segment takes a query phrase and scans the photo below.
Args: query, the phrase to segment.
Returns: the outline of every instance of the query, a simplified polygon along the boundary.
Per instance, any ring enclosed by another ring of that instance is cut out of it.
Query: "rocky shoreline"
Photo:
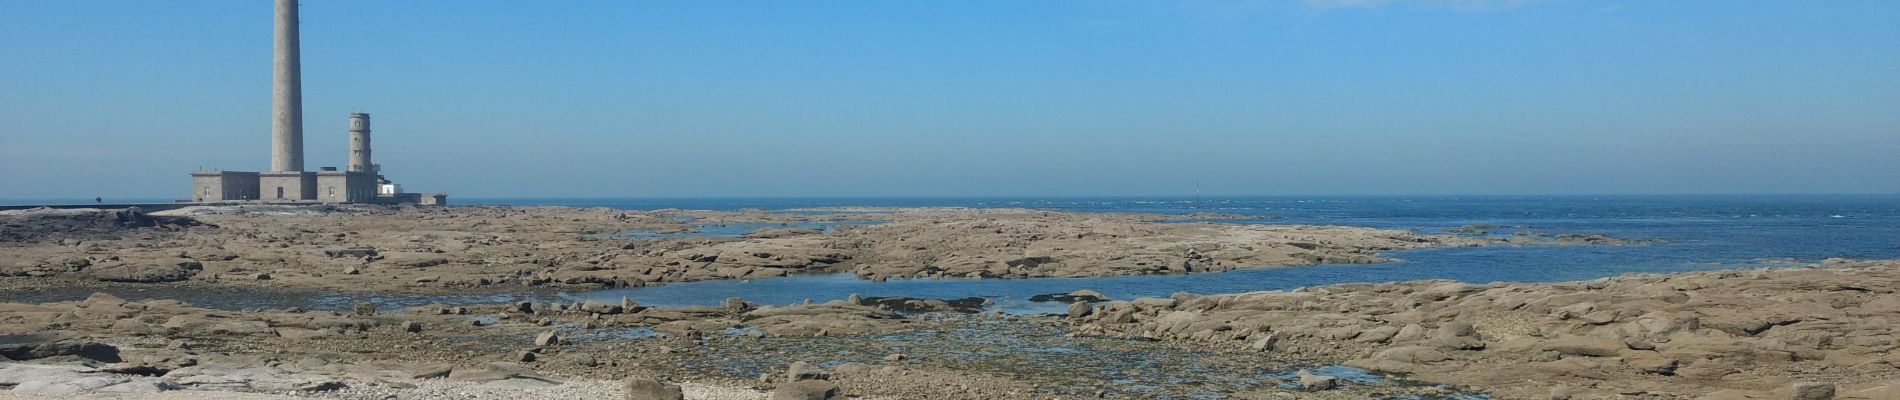
[[[1067,316],[1018,316],[960,313],[947,304],[906,313],[867,299],[785,306],[761,306],[734,299],[719,307],[650,308],[628,303],[523,303],[340,312],[289,309],[241,312],[198,308],[172,300],[128,301],[100,293],[82,301],[36,304],[0,303],[0,357],[0,386],[23,393],[159,393],[178,390],[287,394],[303,397],[362,398],[461,385],[511,393],[575,385],[598,389],[626,376],[691,383],[740,398],[763,398],[814,370],[845,393],[878,398],[1175,398],[1210,392],[1233,398],[1349,398],[1486,393],[1496,398],[1777,399],[1786,398],[1887,399],[1900,391],[1892,321],[1900,312],[1893,290],[1900,286],[1900,261],[1842,262],[1793,268],[1625,276],[1580,282],[1476,285],[1436,281],[1321,286],[1296,290],[1076,303]],[[1359,382],[1328,374],[1326,365],[1342,365],[1405,376],[1405,381]],[[1256,375],[1261,369],[1292,372],[1277,380]],[[1796,392],[1825,390],[1833,397],[1798,397]]]
[[[453,292],[500,287],[611,288],[703,280],[768,278],[799,274],[847,272],[873,280],[901,278],[1014,278],[1173,274],[1326,263],[1370,263],[1386,261],[1379,252],[1417,248],[1541,242],[1535,238],[1480,238],[1351,227],[1161,222],[1161,215],[1076,213],[1012,209],[901,209],[869,214],[790,215],[752,211],[724,212],[663,210],[647,212],[553,207],[398,208],[370,206],[246,206],[238,207],[193,207],[148,215],[134,211],[68,210],[14,211],[0,217],[7,236],[0,246],[10,258],[0,265],[0,275],[58,280],[144,283],[203,282],[218,285],[356,291]],[[624,232],[691,232],[697,228],[698,224],[747,223],[766,226],[737,237],[618,237]],[[879,224],[838,226],[828,230],[771,226],[877,217]]]
[[[1293,290],[1206,296],[1180,294],[1168,299],[1145,298],[1071,309],[1071,326],[1080,334],[1173,341],[1337,363],[1424,380],[1481,388],[1505,398],[1664,398],[1755,399],[1813,398],[1789,392],[1824,386],[1844,399],[1900,399],[1900,342],[1893,322],[1900,319],[1900,261],[1856,262],[1837,260],[1801,268],[1742,270],[1627,276],[1548,284],[1472,284],[1438,281],[1334,285]]]
[[[585,386],[629,377],[690,382],[756,398],[816,375],[845,393],[876,398],[989,398],[1018,399],[1185,396],[1201,385],[1159,388],[1099,381],[1098,373],[1124,374],[1137,381],[1173,382],[1171,364],[1141,367],[1107,362],[1132,358],[1085,357],[1074,360],[1054,360],[1031,355],[1056,347],[1073,347],[1056,353],[1121,352],[1226,368],[1213,376],[1229,375],[1262,395],[1279,391],[1272,386],[1256,387],[1245,371],[1262,367],[1255,355],[1183,351],[1158,342],[1068,337],[1057,318],[958,313],[946,303],[919,313],[898,313],[867,299],[776,307],[752,305],[736,298],[721,307],[649,308],[627,303],[534,304],[523,303],[470,307],[418,307],[390,312],[362,306],[348,313],[290,309],[241,312],[198,308],[172,300],[129,301],[101,293],[82,301],[26,305],[0,302],[0,355],[20,362],[0,362],[0,386],[14,391],[47,394],[165,393],[178,390],[285,394],[306,397],[363,398],[357,395],[397,393],[452,381],[475,388],[549,389],[573,383]],[[1356,387],[1334,394],[1395,394],[1437,390],[1390,385]]]
[[[1640,275],[1548,284],[1423,281],[1336,285],[1266,292],[1114,300],[1089,290],[1038,297],[1071,303],[1064,315],[1024,316],[986,313],[984,301],[862,297],[787,305],[760,305],[735,297],[716,306],[652,307],[630,301],[496,301],[381,309],[371,302],[333,308],[202,308],[163,294],[239,288],[272,296],[338,291],[459,295],[653,285],[672,282],[848,272],[865,279],[958,277],[991,279],[1196,273],[1246,268],[1381,261],[1379,252],[1438,246],[1628,244],[1586,235],[1434,235],[1364,228],[1202,222],[1165,222],[1167,216],[1002,209],[879,209],[797,214],[663,210],[648,212],[548,207],[255,207],[182,209],[149,215],[132,211],[0,212],[0,291],[151,290],[133,301],[102,292],[70,300],[0,304],[0,398],[143,397],[191,393],[178,398],[678,398],[738,399],[855,397],[900,399],[1205,398],[1439,398],[1481,394],[1497,398],[1900,399],[1900,364],[1892,321],[1900,318],[1900,261],[1832,262],[1795,268]],[[721,223],[758,228],[732,237],[625,234],[693,232]],[[877,224],[827,224],[871,219]]]

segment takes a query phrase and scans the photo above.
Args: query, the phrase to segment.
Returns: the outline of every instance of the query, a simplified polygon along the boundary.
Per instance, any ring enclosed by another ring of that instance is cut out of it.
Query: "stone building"
[[[273,59],[272,134],[271,169],[267,172],[223,171],[198,171],[192,173],[192,194],[190,202],[207,203],[244,202],[391,203],[446,204],[446,194],[405,194],[395,191],[385,194],[379,191],[380,186],[393,184],[383,177],[379,166],[371,161],[370,118],[366,113],[350,113],[349,136],[349,154],[346,170],[340,171],[333,167],[324,167],[315,172],[304,170],[300,66],[300,40],[297,0],[276,0]]]
[[[327,167],[316,173],[317,200],[327,203],[364,203],[377,202],[377,188],[380,178],[374,174],[365,172],[337,171],[333,168]]]
[[[258,200],[260,193],[259,189],[260,179],[257,172],[223,171],[200,171],[192,173],[193,185],[193,193],[192,202],[212,202]]]

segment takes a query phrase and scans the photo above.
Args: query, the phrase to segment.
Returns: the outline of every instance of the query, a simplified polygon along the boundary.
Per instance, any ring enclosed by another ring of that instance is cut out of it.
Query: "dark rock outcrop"
[[[167,260],[127,261],[91,268],[89,273],[94,278],[101,281],[147,283],[171,282],[187,280],[203,270],[203,265],[196,260],[186,259],[165,259]]]

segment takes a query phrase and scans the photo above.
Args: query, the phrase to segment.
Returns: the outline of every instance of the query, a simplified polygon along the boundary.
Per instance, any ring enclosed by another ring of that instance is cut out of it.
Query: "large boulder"
[[[683,400],[684,396],[680,386],[666,383],[651,379],[634,377],[626,379],[623,386],[626,400]]]

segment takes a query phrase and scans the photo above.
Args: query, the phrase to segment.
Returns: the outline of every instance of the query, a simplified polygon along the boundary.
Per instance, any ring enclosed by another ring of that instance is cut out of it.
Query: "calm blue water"
[[[843,275],[740,281],[701,282],[570,295],[581,298],[617,299],[623,295],[654,305],[715,304],[725,297],[742,297],[769,305],[837,299],[850,295],[937,298],[990,297],[1010,312],[1055,312],[1062,305],[1027,302],[1028,296],[1087,288],[1118,298],[1167,295],[1175,292],[1220,293],[1281,289],[1335,283],[1427,279],[1449,279],[1477,283],[1500,281],[1538,282],[1587,279],[1636,272],[1667,272],[1757,266],[1781,266],[1830,258],[1900,258],[1900,195],[1857,195],[1845,196],[1310,197],[1212,198],[1105,198],[689,199],[477,200],[462,203],[533,204],[649,209],[668,208],[727,210],[750,208],[783,211],[825,207],[888,206],[1016,207],[1093,212],[1137,212],[1183,215],[1199,211],[1254,216],[1230,222],[1240,223],[1349,225],[1433,232],[1469,224],[1496,224],[1554,233],[1593,233],[1628,239],[1660,239],[1661,243],[1623,246],[1540,246],[1431,249],[1390,253],[1404,262],[1373,265],[1328,265],[1172,276],[999,280],[907,280],[873,283]]]

